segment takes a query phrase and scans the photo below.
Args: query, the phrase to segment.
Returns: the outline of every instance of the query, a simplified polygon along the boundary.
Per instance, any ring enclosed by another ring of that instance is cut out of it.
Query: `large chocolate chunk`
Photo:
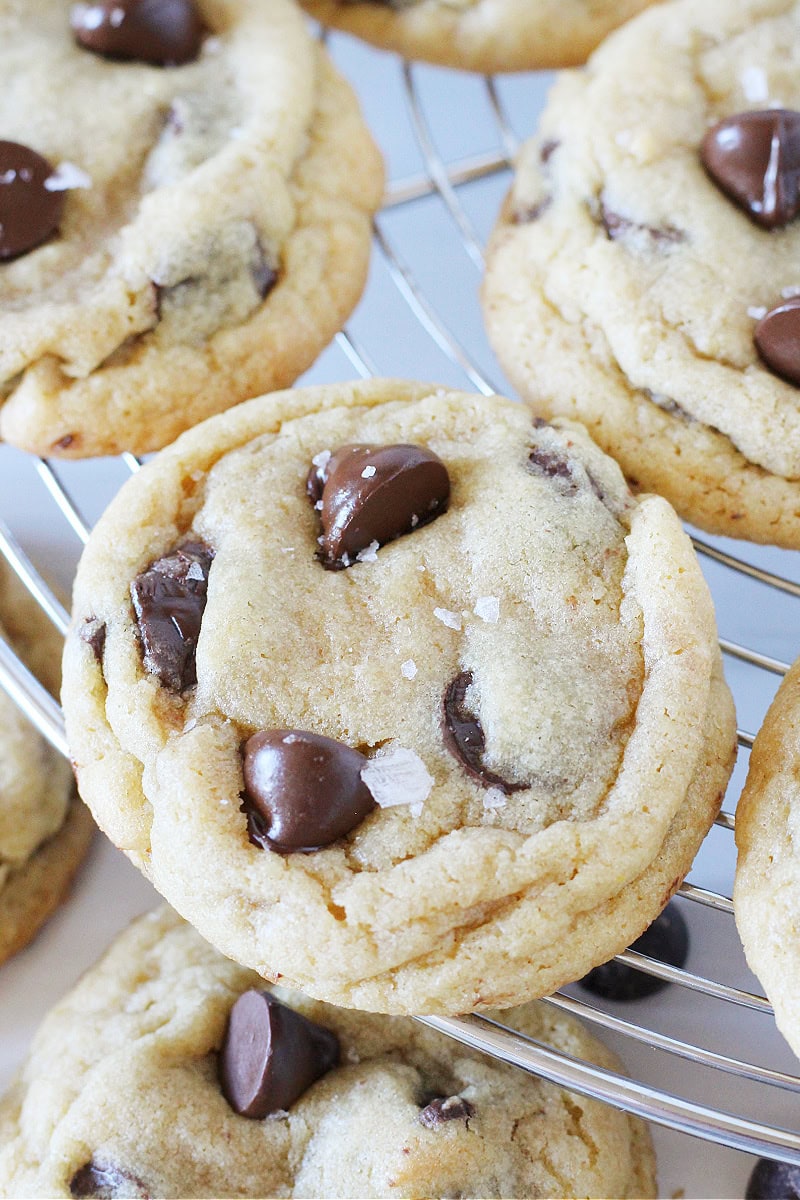
[[[675,903],[671,902],[640,937],[632,944],[631,950],[676,967],[682,967],[687,960],[689,948],[689,935],[687,926]],[[591,970],[580,982],[583,987],[597,995],[617,1001],[630,1001],[655,993],[667,986],[666,981],[616,961],[612,960]]]
[[[469,1119],[474,1116],[475,1110],[474,1106],[471,1102],[460,1096],[453,1096],[446,1098],[436,1097],[421,1110],[419,1120],[426,1128],[435,1129],[447,1122],[454,1120],[462,1120],[468,1124]]]
[[[213,552],[205,543],[191,542],[178,547],[172,554],[156,561],[131,583],[131,594],[144,650],[144,666],[173,692],[179,693],[196,683],[195,655],[206,600],[208,578]]]
[[[260,1120],[272,1113],[288,1109],[315,1081],[339,1062],[339,1042],[335,1033],[310,1021],[299,1013],[277,1001],[268,991],[249,990],[240,997],[231,1010],[219,1061],[219,1074],[222,1091],[229,1104],[240,1115]]]
[[[355,828],[375,806],[374,797],[361,779],[361,771],[368,761],[364,755],[338,741],[307,731],[280,729],[259,732],[250,737],[243,747],[245,790],[244,810],[247,814],[250,840],[255,844],[281,853],[314,851],[335,841]]]
[[[783,109],[740,113],[722,121],[708,131],[702,145],[701,155],[704,166],[715,183],[758,225],[770,229],[785,225],[800,212],[800,112]]]
[[[123,1198],[138,1198],[149,1200],[150,1193],[140,1179],[129,1172],[114,1164],[98,1161],[93,1158],[74,1174],[70,1182],[70,1193],[75,1198],[93,1198],[93,1200],[123,1200]]]
[[[10,141],[0,141],[0,261],[7,261],[23,255],[47,240],[58,228],[64,205],[64,190],[47,188],[47,182],[54,174],[54,169],[46,159],[25,145]]]
[[[758,1160],[750,1176],[745,1193],[745,1200],[800,1200],[800,1167],[786,1163],[761,1158]]]
[[[446,510],[450,492],[448,469],[435,453],[417,445],[397,444],[385,446],[351,445],[338,448],[323,465],[312,467],[307,484],[308,495],[319,509],[322,527],[320,559],[325,568],[336,570],[350,566],[361,552],[374,543],[380,546],[433,520]]]
[[[755,345],[764,363],[776,374],[793,384],[800,386],[800,297],[793,297],[772,309],[758,322],[754,335]]]
[[[529,784],[509,782],[484,766],[483,759],[485,748],[485,735],[479,719],[469,710],[466,701],[466,691],[473,681],[473,673],[468,671],[459,674],[451,681],[445,693],[443,704],[445,746],[462,764],[470,776],[484,788],[496,787],[507,795],[526,788]]]
[[[682,231],[671,226],[656,227],[643,225],[625,216],[614,211],[603,202],[600,208],[600,218],[609,240],[614,241],[622,239],[631,234],[646,234],[656,247],[663,249],[685,241],[686,236]]]
[[[73,6],[71,14],[71,25],[76,41],[83,47],[99,55],[114,59],[138,61],[160,66],[179,65],[194,60],[199,53],[204,28],[193,0],[90,0]]]

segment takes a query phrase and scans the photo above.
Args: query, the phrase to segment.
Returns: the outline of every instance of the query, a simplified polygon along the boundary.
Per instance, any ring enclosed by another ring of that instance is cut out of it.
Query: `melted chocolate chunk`
[[[133,60],[159,66],[181,65],[197,58],[203,37],[203,26],[194,0],[89,0],[74,5],[71,14],[71,27],[76,40],[82,47],[104,57],[122,60]]]
[[[102,667],[102,661],[106,638],[106,624],[93,617],[86,620],[80,630],[80,636],[83,641],[90,646],[96,660]]]
[[[755,344],[759,354],[767,367],[777,375],[795,385],[800,386],[800,297],[792,297],[768,312],[758,323],[754,332]]]
[[[74,1174],[70,1182],[70,1193],[75,1198],[93,1198],[93,1200],[123,1200],[123,1198],[141,1198],[149,1200],[150,1193],[140,1179],[129,1172],[113,1164],[101,1162],[93,1158]]]
[[[310,1021],[299,1013],[277,1001],[268,991],[249,990],[237,1000],[231,1011],[219,1060],[219,1078],[223,1095],[232,1108],[245,1117],[260,1119],[278,1111],[287,1110],[318,1079],[339,1062],[339,1042],[335,1033]]]
[[[640,937],[629,947],[634,951],[676,967],[682,967],[687,960],[689,948],[689,935],[687,926],[675,903],[670,903]],[[597,995],[617,1001],[630,1001],[658,992],[667,986],[667,981],[660,979],[622,963],[612,960],[591,970],[580,982],[583,987]]]
[[[560,482],[560,491],[566,495],[573,495],[577,493],[579,486],[573,475],[573,471],[568,459],[554,450],[536,446],[529,454],[528,463],[532,472]]]
[[[745,1192],[745,1200],[800,1200],[800,1167],[781,1162],[765,1159],[759,1159],[752,1171]]]
[[[632,233],[643,233],[648,235],[655,244],[662,248],[685,241],[685,234],[680,230],[670,227],[652,227],[642,225],[608,208],[605,203],[601,203],[600,212],[601,222],[610,241],[618,240]]]
[[[380,546],[432,521],[446,510],[450,492],[450,483],[446,465],[431,451],[416,445],[397,444],[386,446],[348,445],[334,452],[324,466],[312,468],[307,481],[307,494],[319,510],[322,528],[319,557],[325,568],[338,571],[353,564],[359,553],[375,542]]]
[[[368,761],[364,755],[338,741],[307,731],[280,729],[257,732],[243,746],[245,797],[242,809],[247,815],[249,839],[253,844],[282,853],[315,851],[343,837],[362,822],[375,805],[373,796],[361,779],[361,771]]]
[[[0,261],[8,261],[27,253],[47,240],[56,232],[61,219],[65,197],[64,190],[49,190],[46,184],[55,171],[47,160],[27,146],[11,141],[0,141]]]
[[[158,677],[161,683],[171,691],[179,693],[196,683],[196,650],[206,599],[208,578],[213,552],[206,544],[198,542],[189,542],[179,547],[170,555],[156,561],[131,583],[131,595],[144,650],[144,663],[147,670]]]
[[[435,1098],[419,1113],[419,1120],[421,1124],[430,1129],[436,1129],[446,1122],[454,1120],[463,1120],[468,1124],[469,1119],[474,1116],[475,1108],[469,1101],[459,1096],[454,1096],[447,1098]]]
[[[510,782],[486,768],[482,762],[485,751],[485,736],[479,720],[468,708],[466,702],[466,691],[473,681],[473,673],[468,671],[459,674],[449,685],[445,693],[443,705],[444,721],[444,743],[449,752],[461,762],[470,776],[484,788],[497,787],[507,795],[526,788],[528,784]]]
[[[251,272],[256,289],[261,299],[265,299],[277,281],[278,272],[269,265],[261,242],[257,240],[253,261],[251,265]]]
[[[800,212],[800,112],[782,109],[740,113],[720,122],[707,132],[701,148],[701,156],[704,167],[716,185],[756,223],[768,229],[784,226]]]
[[[512,213],[511,222],[516,225],[532,223],[539,219],[550,206],[552,201],[552,197],[548,196],[539,202],[522,209],[516,210]]]

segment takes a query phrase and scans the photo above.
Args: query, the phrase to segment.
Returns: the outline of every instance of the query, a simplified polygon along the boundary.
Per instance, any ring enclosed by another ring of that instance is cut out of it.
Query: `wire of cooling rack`
[[[485,79],[485,100],[495,126],[499,150],[445,160],[430,126],[415,67],[404,63],[402,74],[410,121],[424,164],[424,172],[391,181],[374,228],[375,247],[397,290],[425,334],[478,391],[491,395],[497,387],[450,327],[402,257],[388,228],[388,216],[422,201],[437,200],[452,223],[477,280],[483,261],[482,240],[462,201],[463,189],[508,171],[518,142],[495,80]],[[664,1126],[735,1148],[800,1164],[800,1133],[735,1113],[577,1059],[528,1038],[485,1016],[419,1019],[448,1036],[572,1090],[595,1097]],[[624,1017],[565,991],[545,1001],[621,1038],[725,1077],[782,1092],[800,1093],[800,1076],[741,1059],[683,1037],[666,1034],[646,1023],[641,1006],[634,1017]],[[722,1005],[723,1021],[733,1012],[748,1012],[763,1020],[773,1012],[764,996],[628,951],[616,957],[624,964],[676,986],[685,995]],[[62,714],[53,700],[0,637],[0,683],[57,750],[67,755]],[[12,534],[0,523],[0,552],[62,635],[69,621],[66,611]],[[708,561],[788,597],[800,598],[800,584],[722,550],[703,539],[694,537],[695,549]],[[56,464],[39,459],[37,469],[42,484],[77,539],[85,544],[91,527]],[[714,890],[685,882],[678,891],[681,901],[698,905],[722,921],[731,922],[732,900]],[[789,664],[734,641],[719,639],[724,655],[769,674],[784,675]],[[351,330],[338,334],[337,345],[355,372],[365,378],[379,372],[371,354]],[[723,810],[715,824],[726,836],[735,829],[735,815]],[[739,748],[749,752],[754,734],[739,729]],[[135,473],[142,463],[128,453],[121,458],[128,472]]]

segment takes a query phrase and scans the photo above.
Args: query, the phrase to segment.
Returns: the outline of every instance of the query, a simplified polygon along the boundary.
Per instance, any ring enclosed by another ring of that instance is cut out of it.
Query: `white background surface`
[[[133,916],[157,904],[158,897],[124,858],[99,837],[70,899],[30,947],[0,969],[0,1088],[8,1082],[42,1016]],[[440,198],[429,196],[386,212],[381,227],[433,311],[457,339],[483,375],[500,390],[509,391],[485,341],[477,294],[481,274]],[[348,329],[382,375],[403,375],[471,387],[468,377],[436,343],[393,280],[384,255],[376,248],[369,288]],[[674,986],[651,1000],[610,1009],[625,1017],[697,1043],[794,1073],[798,1065],[767,1017],[743,1013],[732,1006]],[[397,60],[339,36],[330,40],[335,57],[360,93],[393,181],[423,178],[425,166],[413,128],[401,67]],[[411,73],[434,145],[447,164],[502,152],[502,141],[483,79],[420,66]],[[0,446],[0,513],[42,570],[65,592],[81,546],[47,494],[30,458]],[[745,1086],[732,1077],[695,1068],[627,1038],[606,1036],[635,1076],[653,1085],[767,1121],[798,1128],[797,1103],[791,1093]],[[800,602],[712,564],[707,568],[724,636],[790,662],[798,654]],[[656,1128],[661,1196],[742,1197],[752,1161],[746,1155]],[[731,918],[681,901],[693,932],[689,971],[757,992],[761,990],[745,968]],[[128,473],[122,462],[113,460],[58,468],[91,524]],[[778,682],[775,676],[728,659],[725,665],[736,695],[740,727],[755,732]],[[498,82],[501,99],[519,137],[532,132],[550,76],[529,74]],[[510,177],[500,171],[459,188],[459,198],[480,239],[485,240]],[[692,881],[730,896],[733,861],[733,835],[717,828],[710,836],[691,875]],[[793,578],[800,578],[799,555],[728,543],[725,548]],[[351,378],[355,371],[340,346],[334,345],[305,379],[312,382]],[[724,807],[732,812],[747,764],[744,754]]]

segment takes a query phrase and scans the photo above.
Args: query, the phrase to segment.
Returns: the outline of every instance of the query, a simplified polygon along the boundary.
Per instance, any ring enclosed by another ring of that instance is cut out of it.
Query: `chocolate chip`
[[[578,483],[574,477],[572,468],[566,456],[558,453],[554,450],[536,446],[529,454],[528,463],[532,472],[563,483],[559,490],[566,495],[575,495],[578,490]]]
[[[685,241],[685,235],[682,231],[669,226],[663,227],[653,227],[640,224],[612,210],[603,202],[600,207],[600,218],[609,240],[616,241],[630,234],[645,234],[657,245],[662,248]]]
[[[526,788],[528,784],[510,782],[486,768],[482,762],[485,751],[485,736],[479,720],[468,708],[466,702],[466,691],[473,681],[473,673],[468,671],[459,674],[449,685],[445,693],[443,704],[444,722],[444,742],[446,747],[462,764],[470,776],[484,788],[497,787],[507,795]]]
[[[767,1159],[759,1159],[752,1171],[745,1192],[745,1200],[800,1200],[800,1167]]]
[[[97,1200],[119,1200],[119,1198],[141,1198],[149,1200],[150,1193],[139,1178],[116,1165],[98,1161],[93,1158],[74,1174],[70,1182],[70,1192],[73,1197],[90,1198]]]
[[[307,731],[279,729],[259,732],[250,737],[243,747],[245,791],[243,810],[247,815],[250,841],[256,845],[283,853],[315,851],[343,837],[359,824],[375,806],[374,798],[359,775],[368,761],[364,755],[336,740]]]
[[[102,666],[102,661],[106,638],[106,625],[97,618],[93,617],[86,620],[80,630],[80,637],[91,649],[97,662]]]
[[[261,242],[257,240],[251,268],[254,284],[261,299],[265,299],[276,283],[278,276],[277,271],[269,264]]]
[[[131,595],[144,650],[144,663],[147,670],[156,675],[164,686],[177,694],[196,683],[195,655],[206,599],[208,576],[214,552],[204,543],[191,542],[178,547],[172,554],[156,561],[131,583]]]
[[[450,493],[450,484],[447,468],[434,452],[415,445],[398,444],[385,446],[347,445],[335,451],[323,467],[313,466],[307,481],[307,491],[313,503],[321,502],[320,514],[322,529],[320,560],[327,569],[337,570],[350,566],[360,552],[376,541],[380,546],[433,520],[445,511]]]
[[[287,1110],[318,1079],[339,1062],[339,1042],[335,1033],[310,1021],[299,1013],[277,1001],[268,991],[249,990],[238,999],[231,1010],[219,1061],[219,1076],[223,1095],[234,1110],[242,1116],[259,1119],[278,1111]]]
[[[537,203],[515,211],[511,214],[511,222],[518,225],[523,224],[532,223],[539,219],[550,206],[553,199],[549,196]]]
[[[25,145],[9,141],[0,141],[0,261],[8,261],[27,253],[47,240],[58,228],[64,205],[64,191],[59,189],[47,190],[46,181],[55,173],[52,165],[43,157]]]
[[[419,1120],[426,1128],[435,1129],[448,1121],[457,1120],[463,1120],[468,1124],[469,1119],[474,1116],[475,1108],[468,1100],[459,1096],[453,1096],[448,1098],[435,1098],[419,1113]]]
[[[791,383],[800,386],[800,297],[792,297],[768,312],[757,324],[754,334],[755,345],[763,361],[774,373]]]
[[[72,6],[71,25],[76,41],[84,48],[107,58],[138,61],[161,66],[180,65],[195,59],[199,52],[203,34],[202,22],[193,0],[89,0]]]
[[[764,228],[771,229],[788,224],[800,211],[800,112],[781,108],[732,115],[710,129],[703,140],[701,156],[704,167],[716,185],[755,222]]]
[[[689,935],[686,923],[674,902],[669,904],[641,936],[631,946],[632,950],[662,962],[681,968],[685,964],[689,949]],[[591,970],[580,982],[584,988],[604,998],[620,1001],[634,1000],[655,993],[667,986],[667,982],[619,962],[612,960]]]

